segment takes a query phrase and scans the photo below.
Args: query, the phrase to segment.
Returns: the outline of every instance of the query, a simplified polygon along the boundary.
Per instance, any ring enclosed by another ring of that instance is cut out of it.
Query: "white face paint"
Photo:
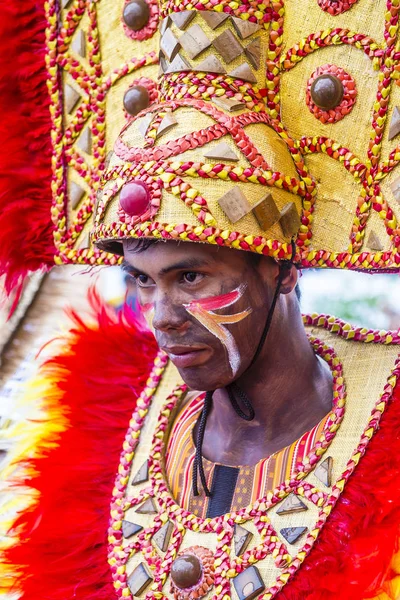
[[[213,311],[229,307],[238,301],[244,294],[246,287],[243,283],[233,291],[226,294],[194,300],[184,306],[188,313],[198,320],[201,324],[221,342],[226,349],[233,376],[237,374],[240,364],[240,354],[238,348],[232,335],[228,329],[223,325],[238,323],[248,316],[251,312],[250,308],[232,315],[223,315],[217,314]]]

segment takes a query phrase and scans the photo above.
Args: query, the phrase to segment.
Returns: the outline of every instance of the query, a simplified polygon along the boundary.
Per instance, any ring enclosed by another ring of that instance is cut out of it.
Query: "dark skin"
[[[251,465],[290,444],[313,427],[330,411],[332,404],[332,376],[327,364],[316,356],[305,333],[298,300],[294,291],[297,281],[297,269],[293,266],[286,270],[278,300],[267,339],[256,362],[249,368],[263,330],[278,280],[279,266],[274,260],[263,256],[258,259],[245,252],[201,244],[169,242],[155,243],[139,253],[132,242],[124,242],[125,268],[137,281],[139,304],[152,305],[154,312],[152,323],[159,346],[166,351],[175,362],[182,378],[191,389],[201,391],[216,390],[213,396],[213,407],[208,418],[203,447],[203,455],[209,460],[231,466]],[[226,325],[237,344],[239,369],[233,374],[226,346],[185,309],[185,305],[196,299],[215,297],[230,292],[245,284],[243,295],[229,307],[213,311],[228,316],[251,308],[250,314],[237,323]],[[240,418],[230,404],[225,387],[234,380],[247,395],[255,409],[255,419],[249,422]]]

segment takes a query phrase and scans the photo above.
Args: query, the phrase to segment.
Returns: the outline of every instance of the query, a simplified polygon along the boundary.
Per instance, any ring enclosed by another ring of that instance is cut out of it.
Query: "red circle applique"
[[[318,4],[321,9],[326,12],[333,16],[343,13],[349,10],[358,0],[318,0]]]
[[[136,178],[128,182],[121,188],[120,197],[120,203],[118,207],[118,212],[119,222],[134,225],[138,223],[147,221],[155,216],[160,208],[162,192],[161,186],[159,181],[154,179],[150,176],[143,175]],[[138,214],[132,214],[134,204],[136,204],[138,209]],[[135,196],[135,192],[138,192],[137,197],[130,200],[129,195]],[[134,184],[137,184],[137,190],[133,188]],[[147,191],[148,199],[145,196]],[[130,185],[132,189],[127,189]],[[129,210],[129,214],[125,209]]]
[[[150,206],[151,196],[147,184],[140,180],[135,180],[130,182],[129,182],[123,186],[120,192],[120,205],[123,211],[130,216],[139,216],[145,213]]]
[[[331,64],[327,64],[316,69],[307,82],[306,97],[306,103],[311,113],[322,123],[335,123],[342,119],[351,112],[356,100],[357,92],[355,81],[350,74],[340,67]],[[314,102],[311,96],[311,87],[316,78],[326,74],[332,75],[341,81],[344,89],[342,100],[336,107],[330,110],[324,110],[318,107]]]

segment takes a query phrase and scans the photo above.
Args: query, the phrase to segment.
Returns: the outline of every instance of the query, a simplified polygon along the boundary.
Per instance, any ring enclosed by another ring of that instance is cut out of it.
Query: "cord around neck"
[[[197,421],[198,427],[196,441],[196,451],[193,465],[192,480],[193,496],[199,496],[198,483],[198,474],[199,476],[206,496],[210,497],[211,493],[207,485],[204,469],[202,450],[207,420],[212,407],[213,394],[215,390],[207,392],[202,410]],[[278,279],[272,302],[267,317],[265,325],[256,350],[252,359],[246,370],[247,371],[252,367],[259,357],[264,346],[272,321],[273,316],[283,281],[287,271],[292,265],[292,261],[281,261]],[[239,417],[245,420],[250,421],[254,419],[255,412],[251,402],[246,393],[234,381],[226,387],[227,393],[233,409]],[[247,413],[243,411],[237,399],[247,409]]]

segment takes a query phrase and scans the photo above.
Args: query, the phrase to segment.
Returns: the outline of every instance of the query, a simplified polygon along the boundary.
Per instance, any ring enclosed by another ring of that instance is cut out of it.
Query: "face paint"
[[[140,310],[142,313],[145,319],[150,330],[154,333],[153,323],[154,317],[154,304],[152,303],[145,303],[147,304],[140,305]]]
[[[241,321],[251,313],[251,309],[247,309],[239,313],[231,315],[219,315],[212,311],[228,307],[234,304],[242,297],[247,286],[241,284],[238,288],[226,294],[208,298],[194,300],[188,304],[183,304],[188,313],[194,317],[211,333],[220,340],[227,350],[229,362],[234,376],[237,372],[240,364],[240,355],[234,339],[231,332],[223,325],[237,323]]]

